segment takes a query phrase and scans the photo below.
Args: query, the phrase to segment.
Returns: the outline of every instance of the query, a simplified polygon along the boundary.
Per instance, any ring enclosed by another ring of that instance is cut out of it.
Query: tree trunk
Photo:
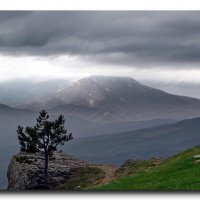
[[[45,177],[45,189],[49,189],[48,173],[48,166],[49,158],[48,153],[49,152],[45,151],[45,169],[44,173]]]

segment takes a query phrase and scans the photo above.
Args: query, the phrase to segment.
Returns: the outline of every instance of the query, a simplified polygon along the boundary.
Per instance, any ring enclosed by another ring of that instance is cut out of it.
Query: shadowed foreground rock
[[[13,157],[10,163],[7,174],[8,178],[8,190],[16,190],[14,191],[42,189],[42,176],[43,178],[42,170],[38,168],[37,164],[42,165],[43,161],[41,160],[37,160],[35,154],[25,153],[19,153]],[[58,189],[60,185],[65,184],[65,182],[69,180],[77,173],[86,169],[92,168],[94,169],[96,165],[82,161],[78,159],[73,156],[60,153],[56,152],[52,158],[49,163],[49,183],[50,189]],[[104,178],[102,176],[97,178]],[[79,187],[81,186],[76,186]]]

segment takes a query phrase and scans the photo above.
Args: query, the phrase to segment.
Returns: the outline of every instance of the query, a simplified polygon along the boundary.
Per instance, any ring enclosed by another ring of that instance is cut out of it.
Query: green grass
[[[81,168],[75,171],[75,173],[72,173],[72,174],[68,180],[66,180],[66,182],[61,185],[60,185],[55,189],[64,190],[78,190],[83,189],[96,184],[105,176],[105,172],[98,168],[94,167],[83,167],[85,168]]]
[[[191,149],[183,152],[177,155],[162,161],[159,165],[148,171],[140,171],[136,173],[131,176],[127,176],[123,178],[120,178],[108,184],[99,186],[92,189],[99,190],[143,190],[147,191],[151,190],[155,191],[178,190],[200,190],[200,163],[195,162],[194,155],[200,154],[200,146]]]
[[[136,161],[132,161],[123,165],[118,169],[116,170],[115,175],[116,178],[120,178],[126,176],[130,176],[134,174],[137,174],[142,173],[151,169],[152,168],[152,164],[150,160],[134,160]]]

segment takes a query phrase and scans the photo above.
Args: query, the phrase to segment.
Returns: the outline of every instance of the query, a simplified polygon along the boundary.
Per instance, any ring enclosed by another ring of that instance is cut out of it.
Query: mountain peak
[[[90,76],[86,78],[80,79],[82,80],[86,80],[101,81],[109,81],[107,80],[114,81],[131,81],[137,83],[138,83],[136,80],[129,76],[111,76],[97,75],[93,75],[91,76]]]
[[[74,85],[88,85],[92,86],[92,85],[96,87],[103,87],[107,88],[110,84],[110,86],[122,85],[126,87],[131,87],[135,85],[139,85],[141,84],[134,79],[130,77],[126,76],[106,76],[96,75],[92,75],[92,76],[80,79],[80,80],[74,83]]]

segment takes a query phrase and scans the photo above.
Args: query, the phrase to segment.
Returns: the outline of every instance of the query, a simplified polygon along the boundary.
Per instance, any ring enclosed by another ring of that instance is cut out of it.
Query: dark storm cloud
[[[196,68],[200,63],[200,12],[151,12],[147,11],[141,12],[136,11],[130,12],[126,11],[116,12],[92,12],[80,11],[75,12],[71,11],[61,12],[49,12],[0,12],[0,52],[6,54],[25,55],[52,56],[63,54],[77,55],[83,58],[98,62],[105,62],[113,64],[145,66],[163,66],[167,65],[176,66],[182,66],[190,64]]]

